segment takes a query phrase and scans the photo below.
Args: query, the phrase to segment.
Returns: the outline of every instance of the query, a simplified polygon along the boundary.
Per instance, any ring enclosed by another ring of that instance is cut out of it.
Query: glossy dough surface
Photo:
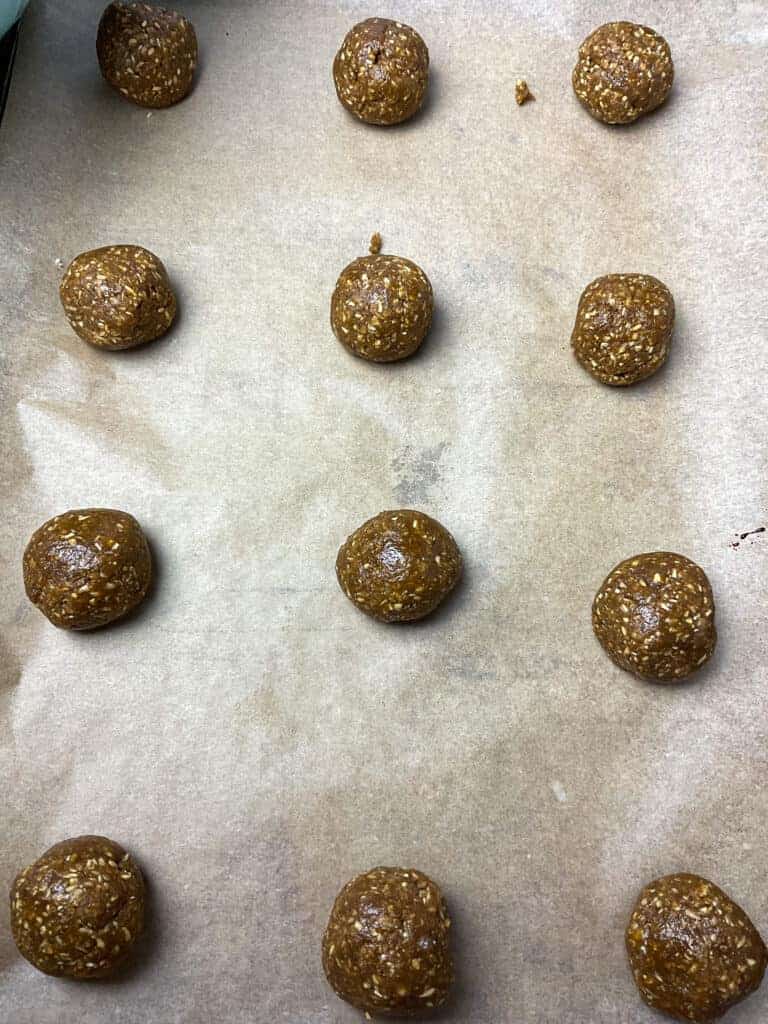
[[[139,105],[152,108],[168,107],[183,99],[191,89],[197,61],[197,41],[193,25],[179,13],[144,3],[113,2],[107,6],[100,21],[97,34],[97,54],[101,71],[106,81],[126,98]]]
[[[394,125],[411,117],[421,108],[428,84],[429,56],[427,47],[420,35],[412,28],[399,22],[380,18],[371,18],[357,24],[348,32],[334,60],[333,77],[338,98],[348,111],[364,122],[380,125]]]
[[[589,284],[581,296],[571,340],[573,352],[583,367],[598,380],[611,386],[627,386],[648,378],[664,364],[668,356],[675,320],[675,305],[669,289],[659,280],[649,275],[633,274],[613,274],[598,278]]]
[[[592,116],[608,124],[627,124],[652,111],[662,104],[670,92],[675,74],[670,49],[665,39],[652,29],[626,21],[605,23],[589,35],[581,45],[577,62],[572,75],[573,88],[578,98]]]
[[[80,509],[67,512],[46,522],[32,536],[23,555],[23,574],[27,596],[55,626],[66,629],[88,629],[104,625],[125,615],[141,602],[149,589],[152,577],[151,557],[147,541],[137,521],[125,512],[109,509]]]
[[[355,355],[373,362],[390,362],[408,357],[418,349],[429,331],[433,314],[433,294],[431,284],[425,273],[414,263],[404,258],[391,255],[370,255],[356,259],[343,270],[337,282],[331,301],[331,326],[338,340]]]
[[[114,245],[83,252],[72,260],[60,284],[60,298],[70,324],[80,338],[100,348],[118,350],[134,347],[158,338],[168,330],[175,317],[177,305],[164,265],[157,256],[142,247],[133,245]]]
[[[128,957],[143,927],[145,903],[145,890],[141,872],[129,854],[117,843],[100,836],[83,836],[57,843],[18,875],[11,890],[11,926],[15,942],[22,955],[39,970],[50,975],[81,979],[98,978],[109,974]]]
[[[338,580],[347,597],[363,612],[383,622],[399,622],[419,619],[433,611],[455,586],[461,576],[462,558],[454,538],[440,523],[422,512],[403,509],[383,512],[367,521],[349,537],[339,550],[336,566]]]
[[[607,653],[618,666],[641,677],[656,681],[668,682],[682,679],[701,667],[712,656],[716,643],[714,599],[708,578],[700,567],[685,557],[671,552],[655,552],[637,555],[618,564],[603,582],[593,602],[592,617],[594,632]]]
[[[446,1002],[454,977],[449,941],[450,921],[442,894],[436,884],[421,872],[410,869],[378,867],[349,881],[336,898],[322,942],[322,960],[327,979],[339,997],[362,1010],[375,1015],[408,1017],[425,1015]]]
[[[716,885],[698,876],[684,873],[661,877],[643,889],[634,908],[626,933],[626,944],[631,968],[643,1001],[679,1020],[705,1024],[716,1019],[759,987],[768,961],[765,945],[748,916]]]

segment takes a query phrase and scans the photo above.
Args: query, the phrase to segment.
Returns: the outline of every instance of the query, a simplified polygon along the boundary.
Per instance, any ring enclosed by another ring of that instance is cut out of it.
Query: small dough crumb
[[[369,251],[371,255],[376,255],[380,254],[382,246],[382,238],[380,233],[377,232],[372,235],[370,242]]]
[[[515,87],[515,99],[518,106],[521,106],[529,100],[534,100],[535,98],[529,89],[527,82],[521,79],[517,79]]]

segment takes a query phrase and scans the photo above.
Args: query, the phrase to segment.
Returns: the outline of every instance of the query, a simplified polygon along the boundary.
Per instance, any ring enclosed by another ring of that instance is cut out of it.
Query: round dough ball
[[[152,563],[147,541],[137,521],[125,512],[108,509],[82,509],[69,511],[46,522],[32,536],[23,555],[23,574],[27,596],[56,627],[80,630],[102,626],[120,618],[140,604],[149,589],[152,576]]]
[[[373,362],[391,362],[411,356],[419,347],[430,329],[434,305],[432,287],[426,275],[416,264],[402,257],[378,254],[357,258],[343,270],[336,284],[331,302],[331,326],[338,340],[355,355]]]
[[[14,940],[21,954],[44,974],[81,979],[99,978],[107,975],[128,958],[143,927],[145,906],[145,889],[141,872],[129,854],[116,842],[100,836],[81,836],[55,844],[16,877],[11,890],[11,924]]]
[[[652,276],[637,274],[613,274],[598,278],[586,287],[580,298],[571,344],[576,358],[586,370],[601,382],[615,386],[627,386],[645,379],[657,371],[667,359],[675,320],[675,308],[672,295],[663,283]]]
[[[169,107],[184,98],[191,89],[197,61],[197,38],[192,24],[177,12],[139,2],[113,2],[106,7],[99,24],[97,35],[97,55],[102,74],[108,83],[129,100],[143,107],[158,108]]]
[[[683,679],[706,663],[715,651],[716,639],[714,599],[709,581],[702,569],[684,556],[668,552],[654,552],[637,555],[618,564],[606,578],[595,596],[592,609],[592,621],[595,634],[610,658],[621,668],[643,678],[660,682],[670,682]]]
[[[439,522],[424,513],[410,510],[383,511],[367,521],[349,536],[338,552],[336,567],[338,581],[345,594],[361,611],[382,622],[400,622],[420,619],[434,610],[458,583],[462,570],[462,557],[454,539]]]
[[[450,921],[442,894],[436,884],[419,871],[398,868],[378,867],[353,879],[345,885],[335,900],[322,943],[323,968],[330,985],[341,999],[370,1014],[409,1017],[425,1015],[446,1002],[454,977],[449,941]]]
[[[626,933],[626,946],[633,975],[642,998],[649,1006],[667,1013],[679,1020],[705,1024],[715,1020],[759,987],[768,961],[768,952],[759,934],[745,912],[714,884],[696,875],[683,873],[665,876],[652,882],[643,889],[634,908]]]
[[[114,245],[84,252],[73,259],[66,271],[60,286],[60,298],[70,324],[80,338],[100,348],[115,350],[130,348],[158,338],[168,330],[175,316],[177,305],[164,265],[153,253],[139,246],[129,245]]]
[[[592,116],[608,124],[627,124],[652,111],[664,102],[673,86],[674,69],[670,49],[665,39],[652,29],[629,22],[622,21],[604,24],[589,35],[580,46],[578,60],[572,75],[573,88],[578,98]]]
[[[346,109],[359,119],[370,124],[391,125],[405,121],[421,108],[428,84],[429,56],[427,47],[420,35],[412,28],[399,22],[378,18],[371,18],[357,24],[348,32],[334,60],[333,71],[334,82],[339,99]]]

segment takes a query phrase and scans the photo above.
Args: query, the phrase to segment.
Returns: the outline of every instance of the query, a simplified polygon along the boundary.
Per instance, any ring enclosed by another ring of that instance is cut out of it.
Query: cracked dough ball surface
[[[378,125],[393,125],[411,118],[422,106],[428,83],[429,63],[428,49],[418,32],[403,23],[381,18],[371,18],[357,24],[348,32],[334,60],[333,77],[338,98],[345,108],[361,121]]]

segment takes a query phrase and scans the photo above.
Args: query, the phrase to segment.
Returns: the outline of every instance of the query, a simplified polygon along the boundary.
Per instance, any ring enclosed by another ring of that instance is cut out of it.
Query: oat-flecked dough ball
[[[682,873],[665,876],[652,882],[643,889],[634,908],[626,933],[626,946],[633,975],[642,998],[650,1006],[679,1020],[705,1024],[714,1021],[760,986],[768,960],[768,952],[759,934],[745,912],[714,884],[696,875]]]
[[[13,884],[10,897],[12,934],[20,953],[39,970],[49,975],[79,979],[99,978],[109,974],[129,957],[143,927],[145,908],[145,888],[141,872],[129,853],[113,840],[97,836],[82,836],[63,841],[51,847],[40,858],[20,872]]]
[[[665,39],[653,30],[644,26],[622,21],[602,25],[584,40],[579,50],[579,58],[572,75],[573,88],[578,98],[592,116],[608,124],[627,124],[652,111],[664,102],[673,86],[674,69],[670,49]]]
[[[46,522],[32,536],[23,555],[23,574],[27,596],[55,626],[66,629],[84,630],[101,626],[120,618],[136,607],[146,595],[152,580],[152,561],[147,541],[137,521],[125,512],[108,509],[82,509],[69,511]]]
[[[169,107],[183,99],[191,91],[197,60],[197,40],[193,26],[186,18],[174,11],[142,3],[113,2],[107,6],[100,21],[97,34],[97,54],[101,71],[106,81],[126,98],[141,106],[153,108]]]
[[[378,125],[393,125],[411,118],[422,106],[428,83],[429,55],[427,47],[420,35],[412,27],[383,18],[370,18],[356,25],[348,32],[334,60],[333,77],[338,97],[345,108],[362,121]]]
[[[118,350],[130,348],[153,340],[166,333],[175,317],[177,305],[164,265],[157,256],[142,247],[133,245],[114,245],[84,252],[73,259],[66,271],[60,286],[60,298],[70,324],[79,337],[99,348]]]
[[[323,968],[330,985],[341,999],[372,1015],[410,1017],[426,1015],[446,1002],[454,979],[453,965],[449,944],[450,921],[442,894],[435,883],[418,870],[380,867],[356,877],[346,884],[335,900],[322,943]]]
[[[573,352],[583,367],[599,381],[612,386],[627,386],[643,380],[655,373],[665,362],[669,352],[675,320],[675,305],[670,291],[662,282],[651,276],[639,274],[612,274],[595,279],[581,295],[571,341]]]
[[[343,270],[336,284],[331,301],[331,326],[338,340],[353,354],[372,362],[391,362],[411,356],[421,345],[429,330],[432,320],[434,305],[432,286],[424,271],[408,259],[397,256],[376,254],[357,258]]]
[[[605,579],[594,599],[592,613],[593,631],[610,658],[621,668],[643,678],[660,682],[672,682],[685,678],[705,664],[713,654],[716,644],[715,611],[712,590],[707,576],[699,566],[684,556],[668,552],[654,552],[637,555],[618,564]]]
[[[336,563],[337,578],[344,593],[359,609],[375,619],[385,622],[400,622],[420,619],[432,612],[458,583],[462,570],[462,558],[454,538],[440,523],[422,512],[403,509],[383,512],[370,519],[352,533],[339,550]]]

